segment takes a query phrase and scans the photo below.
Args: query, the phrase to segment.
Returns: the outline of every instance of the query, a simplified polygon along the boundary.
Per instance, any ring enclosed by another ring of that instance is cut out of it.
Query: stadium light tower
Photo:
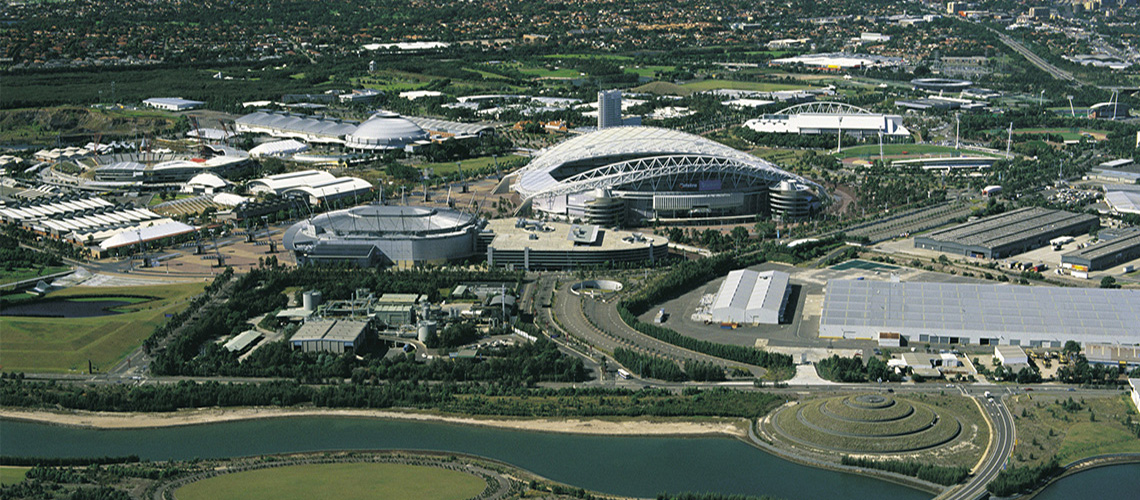
[[[1075,118],[1075,109],[1072,102],[1073,95],[1067,95],[1067,98],[1070,105],[1071,112],[1071,116]]]
[[[956,113],[955,116],[956,123],[955,144],[955,150],[960,149],[960,114]]]
[[[838,125],[839,123],[837,138],[837,154],[841,153],[842,145],[842,122],[843,118],[841,115],[838,119]]]

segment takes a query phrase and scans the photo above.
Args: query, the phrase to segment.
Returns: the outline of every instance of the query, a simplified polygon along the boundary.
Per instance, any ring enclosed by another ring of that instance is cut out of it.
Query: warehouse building
[[[204,105],[206,102],[184,99],[179,97],[173,98],[150,98],[143,101],[143,104],[149,107],[169,111],[181,111],[195,109]]]
[[[978,258],[994,259],[1006,257],[1045,246],[1050,240],[1059,236],[1073,236],[1081,234],[1099,226],[1099,219],[1095,216],[1034,207],[1028,207],[980,219],[915,238],[915,247],[941,252]]]
[[[650,263],[665,258],[668,253],[668,239],[664,236],[605,229],[599,226],[533,221],[522,219],[515,221],[504,219],[490,221],[480,239],[489,239],[487,246],[488,265],[530,270],[543,269],[570,269],[609,266],[622,263]]]
[[[790,291],[788,273],[777,271],[756,272],[752,270],[744,269],[730,272],[720,286],[710,309],[712,322],[727,323],[777,324],[783,319]]]
[[[1140,339],[1140,290],[1125,290],[952,283],[917,283],[862,280],[830,280],[826,287],[819,334],[821,338],[876,339],[880,332],[897,332],[910,341],[945,344],[1006,345],[1061,348],[1068,339],[1084,344],[1093,343],[1137,344]]]
[[[1098,243],[1089,245],[1062,255],[1061,260],[1061,267],[1079,272],[1085,272],[1103,270],[1140,258],[1140,228],[1128,228],[1118,231],[1103,231],[1097,235],[1102,239]]]
[[[1028,357],[1025,351],[1020,346],[1010,345],[999,345],[995,347],[994,357],[1004,365],[1008,366],[1013,365],[1028,364]]]
[[[1135,214],[1140,214],[1140,192],[1136,191],[1108,191],[1105,195],[1105,202],[1113,212],[1120,214],[1128,213]]]
[[[1089,363],[1111,366],[1115,366],[1130,371],[1140,366],[1140,346],[1136,345],[1121,345],[1092,343],[1083,346],[1083,353]]]
[[[290,342],[294,350],[299,350],[305,352],[329,352],[339,354],[355,352],[363,343],[370,323],[362,321],[317,319],[304,322],[291,338]]]

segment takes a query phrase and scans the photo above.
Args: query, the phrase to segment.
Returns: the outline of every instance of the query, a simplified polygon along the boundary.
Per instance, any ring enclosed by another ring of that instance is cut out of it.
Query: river
[[[1130,496],[1140,493],[1140,464],[1123,464],[1096,468],[1081,472],[1064,478],[1049,486],[1034,498],[1034,500],[1070,500],[1076,498],[1137,498]]]
[[[562,483],[617,495],[653,497],[660,493],[690,491],[774,496],[789,499],[848,499],[885,498],[907,500],[932,498],[928,493],[867,477],[808,467],[779,459],[743,442],[728,438],[617,437],[528,432],[425,422],[410,422],[373,419],[300,417],[147,429],[99,430],[0,420],[0,449],[4,455],[57,457],[138,455],[150,460],[226,457],[324,450],[369,449],[410,449],[461,452],[501,460]]]

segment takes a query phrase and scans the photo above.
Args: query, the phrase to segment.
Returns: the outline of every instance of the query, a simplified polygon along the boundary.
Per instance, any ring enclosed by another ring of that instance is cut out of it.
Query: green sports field
[[[0,469],[0,486],[4,486],[21,482],[25,479],[25,475],[28,470],[30,470],[30,467],[1,466]]]
[[[338,500],[372,499],[399,500],[431,499],[436,500],[459,500],[474,497],[486,489],[486,482],[481,478],[461,472],[431,467],[383,463],[345,463],[341,464],[300,465],[248,471],[223,475],[192,483],[177,490],[179,500],[308,500],[322,498],[334,498]]]
[[[771,91],[794,90],[805,90],[811,87],[805,86],[806,85],[759,82],[740,81],[724,80],[704,80],[685,84],[681,86],[692,91],[700,91],[720,89],[726,89],[769,92]]]
[[[882,148],[884,155],[894,157],[911,157],[915,158],[932,155],[946,155],[959,154],[963,156],[997,156],[991,154],[970,150],[959,150],[949,146],[945,146],[918,144],[884,144]],[[879,145],[873,144],[845,148],[837,156],[842,159],[846,158],[867,157],[877,158],[880,152]]]
[[[143,341],[167,316],[185,308],[193,297],[203,291],[205,283],[180,284],[125,287],[73,287],[48,294],[49,299],[82,296],[92,300],[101,299],[122,300],[124,296],[133,297],[127,301],[134,302],[145,296],[155,298],[115,308],[125,313],[98,317],[68,318],[0,317],[0,370],[30,372],[85,372],[88,359],[99,369],[109,369]]]

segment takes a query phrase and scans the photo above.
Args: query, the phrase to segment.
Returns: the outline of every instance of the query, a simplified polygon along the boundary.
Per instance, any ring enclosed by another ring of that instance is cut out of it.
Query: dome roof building
[[[394,113],[386,112],[379,112],[366,121],[360,124],[356,129],[345,137],[345,145],[350,149],[377,150],[402,149],[413,142],[429,139],[429,134],[413,122]]]

